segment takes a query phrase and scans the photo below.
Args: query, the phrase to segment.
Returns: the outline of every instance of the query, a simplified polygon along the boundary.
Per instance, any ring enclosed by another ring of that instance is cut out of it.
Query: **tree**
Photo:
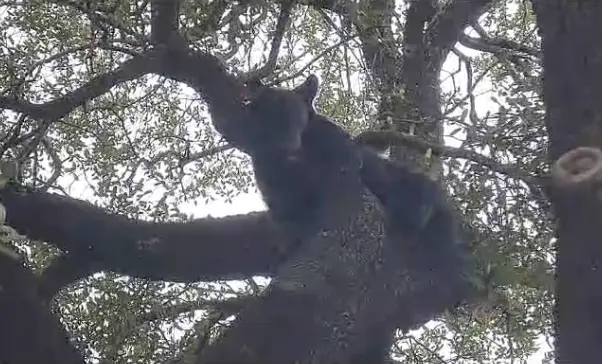
[[[24,185],[11,182],[0,190],[9,225],[28,238],[10,242],[11,249],[21,252],[27,264],[5,248],[0,256],[0,323],[0,358],[11,363],[79,363],[100,358],[110,361],[163,362],[167,361],[228,362],[359,361],[390,345],[394,329],[402,329],[392,353],[403,363],[473,361],[482,363],[527,357],[535,351],[538,337],[551,337],[553,293],[557,293],[557,339],[559,362],[595,362],[597,319],[596,265],[601,256],[594,241],[599,213],[593,189],[570,189],[547,178],[548,165],[576,146],[600,146],[597,129],[597,27],[601,5],[591,1],[534,1],[534,14],[526,2],[476,0],[447,2],[331,1],[115,1],[60,1],[3,2],[1,75],[4,87],[0,101],[3,112],[1,157],[22,163]],[[287,256],[290,244],[262,211],[217,218],[190,218],[177,207],[187,202],[219,196],[230,199],[249,185],[247,160],[219,139],[212,127],[224,134],[236,132],[237,113],[241,112],[243,80],[258,76],[274,84],[292,86],[309,72],[318,73],[324,84],[317,107],[365,140],[392,143],[391,156],[413,164],[444,181],[471,231],[470,255],[476,266],[443,265],[432,273],[416,268],[411,236],[393,244],[382,234],[383,212],[368,192],[362,210],[349,224],[304,244],[302,252]],[[553,235],[551,205],[558,216],[559,271],[554,292]],[[64,190],[75,179],[94,191],[89,204]],[[539,78],[541,54],[535,31],[535,14],[542,37],[545,119]],[[484,83],[489,89],[491,113],[480,111],[484,99],[476,93]],[[275,277],[265,295],[251,277],[257,275]],[[459,63],[467,86],[458,86],[458,73],[447,71],[446,61]],[[184,338],[165,337],[183,321],[196,321],[195,326],[181,328]],[[246,279],[242,289],[211,283],[229,279]],[[419,334],[406,333],[437,317],[437,325]],[[216,340],[230,315],[237,315],[234,326]],[[458,146],[443,145],[443,135],[459,138]],[[212,117],[207,123],[203,101]]]

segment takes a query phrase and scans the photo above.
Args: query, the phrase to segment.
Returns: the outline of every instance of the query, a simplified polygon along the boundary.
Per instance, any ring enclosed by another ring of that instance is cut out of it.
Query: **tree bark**
[[[532,0],[543,42],[544,88],[544,98],[546,105],[546,125],[550,140],[549,149],[549,159],[553,162],[570,150],[580,146],[602,147],[602,40],[602,2],[574,0]],[[570,191],[564,186],[556,184],[551,189],[551,195],[558,221],[556,296],[556,363],[582,364],[598,362],[602,356],[602,245],[600,241],[602,234],[602,210],[596,180],[589,185],[576,191]]]
[[[38,280],[28,268],[18,258],[0,251],[0,362],[9,364],[36,364],[40,363],[55,364],[83,364],[84,360],[70,343],[63,326],[38,296]]]

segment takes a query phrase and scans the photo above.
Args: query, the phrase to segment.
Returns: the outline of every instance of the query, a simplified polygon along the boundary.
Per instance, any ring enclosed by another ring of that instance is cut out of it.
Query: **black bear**
[[[303,240],[329,228],[335,228],[358,211],[361,206],[361,194],[363,186],[359,172],[361,165],[361,158],[356,145],[345,131],[314,111],[312,104],[318,90],[318,79],[311,75],[303,84],[292,90],[268,87],[255,80],[247,83],[248,96],[245,105],[245,118],[241,122],[245,138],[239,138],[235,146],[250,155],[257,184],[272,218],[297,240]]]
[[[385,210],[387,239],[390,243],[400,245],[400,250],[408,256],[403,259],[413,271],[434,272],[437,277],[445,277],[448,286],[453,287],[459,282],[457,274],[464,264],[464,256],[459,249],[461,227],[444,190],[427,176],[381,156],[372,149],[355,142],[347,132],[314,109],[313,102],[318,90],[318,79],[311,75],[303,84],[292,90],[267,87],[256,81],[248,83],[248,101],[245,106],[245,117],[242,122],[243,136],[234,145],[251,156],[257,182],[272,217],[297,239],[303,240],[357,212],[362,202],[361,197],[364,186],[376,196]],[[364,362],[380,362],[386,353],[392,338],[389,331],[379,328],[374,331],[383,335],[376,335],[370,349],[357,357]],[[400,234],[409,239],[397,239]],[[428,280],[434,275],[426,274]]]
[[[419,267],[431,270],[455,263],[459,242],[463,240],[460,222],[440,185],[424,174],[382,157],[373,149],[356,143],[348,133],[325,116],[318,113],[313,106],[313,101],[318,91],[318,79],[311,74],[303,84],[291,90],[263,86],[259,81],[252,81],[247,84],[249,94],[245,108],[246,117],[242,124],[245,138],[234,145],[251,156],[257,183],[272,217],[296,238],[303,239],[335,224],[357,210],[363,185],[383,204],[387,217],[386,229],[390,237],[402,232],[414,242],[412,261]]]
[[[463,228],[458,214],[448,199],[447,193],[438,183],[422,173],[411,169],[397,162],[383,158],[374,151],[366,147],[362,147],[362,167],[360,172],[362,180],[369,191],[374,194],[384,207],[387,219],[386,228],[390,239],[400,233],[410,239],[405,241],[404,251],[411,251],[411,258],[406,260],[414,267],[421,270],[454,272],[463,267],[462,261],[466,258],[466,232]]]

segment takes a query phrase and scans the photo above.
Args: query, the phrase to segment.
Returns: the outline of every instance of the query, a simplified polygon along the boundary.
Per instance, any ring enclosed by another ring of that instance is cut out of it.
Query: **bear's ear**
[[[293,91],[299,95],[307,104],[311,106],[317,94],[319,85],[318,77],[312,74],[304,82],[304,83],[295,88]]]

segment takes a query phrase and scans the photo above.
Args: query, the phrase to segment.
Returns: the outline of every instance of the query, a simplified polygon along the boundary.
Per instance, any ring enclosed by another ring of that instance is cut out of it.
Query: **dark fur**
[[[316,76],[310,76],[302,85],[292,90],[269,88],[255,82],[249,85],[250,94],[246,119],[248,142],[243,148],[251,157],[257,183],[272,217],[297,239],[304,239],[324,229],[335,227],[356,212],[360,205],[363,185],[359,173],[361,161],[357,148],[347,133],[323,116],[315,112],[312,104],[317,92],[318,82]]]
[[[400,232],[416,241],[415,253],[423,255],[424,261],[418,263],[425,268],[438,268],[453,256],[461,236],[459,221],[441,186],[422,173],[414,171],[398,163],[381,157],[373,149],[356,144],[347,132],[314,109],[313,102],[319,85],[316,76],[310,76],[302,85],[292,90],[288,90],[266,87],[257,82],[249,84],[250,98],[247,106],[248,116],[246,121],[248,145],[241,148],[251,155],[258,185],[274,219],[283,225],[297,237],[306,237],[341,220],[346,215],[345,211],[355,211],[352,205],[359,198],[358,173],[363,184],[379,199],[387,213],[387,229],[390,235]]]
[[[459,243],[464,242],[463,230],[456,212],[450,202],[444,189],[437,183],[424,174],[410,169],[394,161],[384,159],[368,148],[363,147],[362,151],[363,161],[361,172],[362,179],[367,188],[375,195],[382,204],[387,214],[387,231],[390,236],[398,233],[402,233],[413,241],[414,246],[409,247],[412,251],[412,257],[407,261],[415,263],[417,268],[429,270],[441,270],[461,268],[453,265],[458,264],[459,252]]]

